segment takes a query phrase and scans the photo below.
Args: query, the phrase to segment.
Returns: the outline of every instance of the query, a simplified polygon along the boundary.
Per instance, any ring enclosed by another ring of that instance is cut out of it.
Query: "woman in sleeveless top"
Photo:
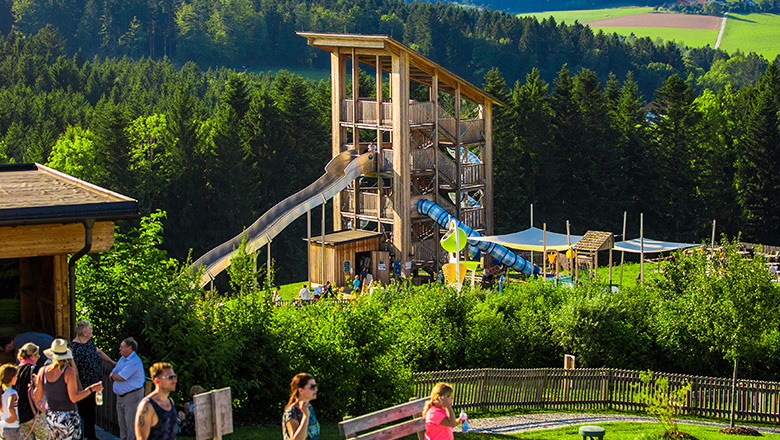
[[[49,429],[51,440],[78,440],[81,436],[81,424],[77,409],[76,402],[87,397],[94,391],[102,391],[103,387],[101,382],[95,383],[83,390],[79,390],[78,381],[75,369],[71,367],[72,353],[64,339],[54,339],[51,348],[44,351],[45,356],[53,360],[51,364],[42,368],[36,378],[36,385],[34,399],[38,402],[45,394],[47,401],[46,423]]]
[[[291,385],[291,395],[283,414],[282,426],[283,436],[283,440],[319,440],[320,432],[320,426],[317,420],[311,401],[317,398],[317,385],[314,379],[311,375],[304,373],[299,373],[292,380]]]

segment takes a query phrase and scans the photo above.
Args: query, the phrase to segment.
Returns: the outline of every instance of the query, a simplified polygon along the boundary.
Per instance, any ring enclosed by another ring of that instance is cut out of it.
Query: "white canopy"
[[[543,251],[545,235],[543,230],[538,228],[533,227],[525,230],[510,234],[490,236],[472,237],[467,238],[471,242],[489,242],[499,244],[511,249],[533,251]],[[546,231],[546,248],[549,250],[563,251],[569,249],[569,240],[566,234],[555,233]],[[571,235],[570,238],[572,246],[578,242],[583,236]]]
[[[666,242],[645,238],[644,241],[644,254],[672,251],[679,249],[703,246],[703,244],[682,243],[670,242]],[[635,238],[637,239],[628,240],[615,243],[613,249],[615,251],[621,251],[633,253],[641,253],[641,242],[640,238]]]

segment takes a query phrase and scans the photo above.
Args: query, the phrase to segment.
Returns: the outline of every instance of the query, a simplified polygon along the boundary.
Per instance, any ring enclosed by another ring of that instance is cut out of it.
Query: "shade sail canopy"
[[[481,241],[499,244],[511,249],[533,251],[544,251],[544,246],[545,234],[543,230],[538,228],[533,227],[525,230],[510,234],[480,237],[470,237],[467,239],[471,242]],[[551,250],[563,251],[569,249],[569,240],[566,234],[554,233],[547,230],[546,237],[546,249]],[[580,240],[583,236],[574,235],[570,235],[570,242],[572,246]]]
[[[668,242],[667,242],[644,238],[644,254],[672,251],[687,248],[705,246],[701,244]],[[637,238],[635,239],[618,242],[614,244],[613,250],[634,253],[641,253],[641,238]]]

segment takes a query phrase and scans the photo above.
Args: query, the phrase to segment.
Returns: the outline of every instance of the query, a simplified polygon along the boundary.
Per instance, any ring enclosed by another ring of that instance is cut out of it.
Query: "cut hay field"
[[[558,22],[572,23],[576,21],[590,25],[595,31],[602,30],[606,33],[614,33],[627,36],[633,34],[638,37],[647,37],[680,43],[690,47],[703,47],[707,45],[714,47],[718,34],[720,17],[688,15],[669,13],[654,13],[650,7],[622,7],[602,9],[527,13],[522,16],[536,16],[539,20],[552,16]],[[771,62],[780,52],[780,15],[759,13],[747,14],[730,13],[725,29],[720,48],[730,53],[739,50],[744,53],[755,52],[761,54]]]

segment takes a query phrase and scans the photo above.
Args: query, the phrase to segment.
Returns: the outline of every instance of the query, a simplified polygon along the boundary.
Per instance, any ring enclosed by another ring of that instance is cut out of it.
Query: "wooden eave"
[[[39,164],[0,165],[0,226],[15,226],[56,223],[60,224],[80,222],[86,219],[93,219],[97,221],[113,221],[140,217],[137,201],[122,195],[81,180]]]
[[[613,249],[614,237],[611,232],[597,231],[587,231],[586,233],[573,247],[574,251],[592,252]]]
[[[440,90],[454,95],[459,85],[462,97],[478,104],[485,104],[489,102],[504,106],[504,103],[462,78],[389,36],[385,35],[340,34],[322,33],[297,32],[297,34],[308,39],[308,44],[334,54],[344,55],[351,59],[353,51],[358,62],[386,72],[392,72],[392,56],[397,56],[402,53],[406,53],[410,59],[409,74],[410,80],[431,87],[434,75],[438,76]],[[380,60],[380,67],[375,64],[377,55]]]
[[[324,242],[326,246],[335,246],[382,237],[382,234],[378,232],[367,231],[363,230],[343,230],[324,235]],[[322,236],[311,236],[311,243],[320,244],[323,242]],[[307,241],[308,239],[304,237],[303,240]]]

